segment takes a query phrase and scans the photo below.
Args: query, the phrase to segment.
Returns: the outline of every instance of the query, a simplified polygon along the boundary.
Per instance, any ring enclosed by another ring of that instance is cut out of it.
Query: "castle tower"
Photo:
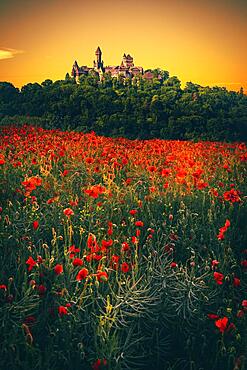
[[[94,60],[94,68],[98,70],[100,69],[103,70],[102,52],[100,48],[101,47],[98,47],[95,53],[96,57],[96,63]]]
[[[130,54],[127,55],[124,53],[122,62],[126,68],[129,68],[134,66],[133,59]]]
[[[72,68],[71,76],[74,78],[78,79],[79,75],[79,67],[77,61],[75,61]]]
[[[95,53],[98,65],[99,64],[101,64],[101,60],[102,54],[101,49],[98,47]]]

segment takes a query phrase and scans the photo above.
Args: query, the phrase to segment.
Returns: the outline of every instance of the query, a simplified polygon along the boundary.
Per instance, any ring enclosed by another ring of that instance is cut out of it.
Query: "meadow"
[[[245,143],[201,142],[157,140],[132,140],[99,136],[92,132],[86,134],[44,129],[27,125],[0,127],[0,323],[1,327],[0,348],[0,370],[46,369],[51,370],[80,369],[147,370],[244,370],[247,365],[247,248],[246,169],[247,152]]]

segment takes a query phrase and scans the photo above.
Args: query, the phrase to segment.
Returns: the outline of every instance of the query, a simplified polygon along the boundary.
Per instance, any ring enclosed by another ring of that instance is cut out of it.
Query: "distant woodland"
[[[67,74],[64,80],[52,81],[48,79],[41,83],[28,83],[19,90],[10,83],[6,82],[0,82],[0,125],[29,123],[48,128],[56,128],[86,132],[93,131],[100,135],[127,137],[133,139],[137,138],[142,139],[156,138],[180,140],[210,140],[247,141],[247,97],[241,88],[239,92],[229,91],[225,88],[217,87],[205,87],[189,82],[182,90],[181,83],[177,77],[170,77],[167,71],[157,69],[152,71],[155,77],[151,80],[145,80],[140,77],[130,79],[124,78],[113,78],[105,73],[101,82],[98,75],[94,73],[90,75],[80,77],[78,83]]]

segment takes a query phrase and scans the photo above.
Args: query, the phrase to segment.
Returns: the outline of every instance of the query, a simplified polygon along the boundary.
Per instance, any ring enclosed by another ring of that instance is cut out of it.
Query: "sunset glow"
[[[19,87],[29,82],[41,82],[48,78],[55,80],[64,78],[66,73],[71,71],[73,61],[77,60],[79,65],[92,65],[96,48],[100,45],[105,65],[120,65],[124,53],[130,53],[134,58],[135,65],[142,66],[146,69],[159,67],[169,71],[171,75],[176,75],[184,83],[190,81],[203,85],[225,86],[229,89],[238,91],[242,85],[247,91],[247,50],[246,46],[247,28],[247,4],[244,0],[186,1],[176,0],[172,1],[164,0],[144,1],[117,0],[93,1],[43,0],[42,2],[34,0],[0,0],[0,81],[8,81]]]

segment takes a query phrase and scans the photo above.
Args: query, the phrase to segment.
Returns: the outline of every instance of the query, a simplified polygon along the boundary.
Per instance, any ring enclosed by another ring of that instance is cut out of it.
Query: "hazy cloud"
[[[0,48],[0,60],[13,58],[15,55],[23,53],[25,51],[19,50],[8,48]]]

